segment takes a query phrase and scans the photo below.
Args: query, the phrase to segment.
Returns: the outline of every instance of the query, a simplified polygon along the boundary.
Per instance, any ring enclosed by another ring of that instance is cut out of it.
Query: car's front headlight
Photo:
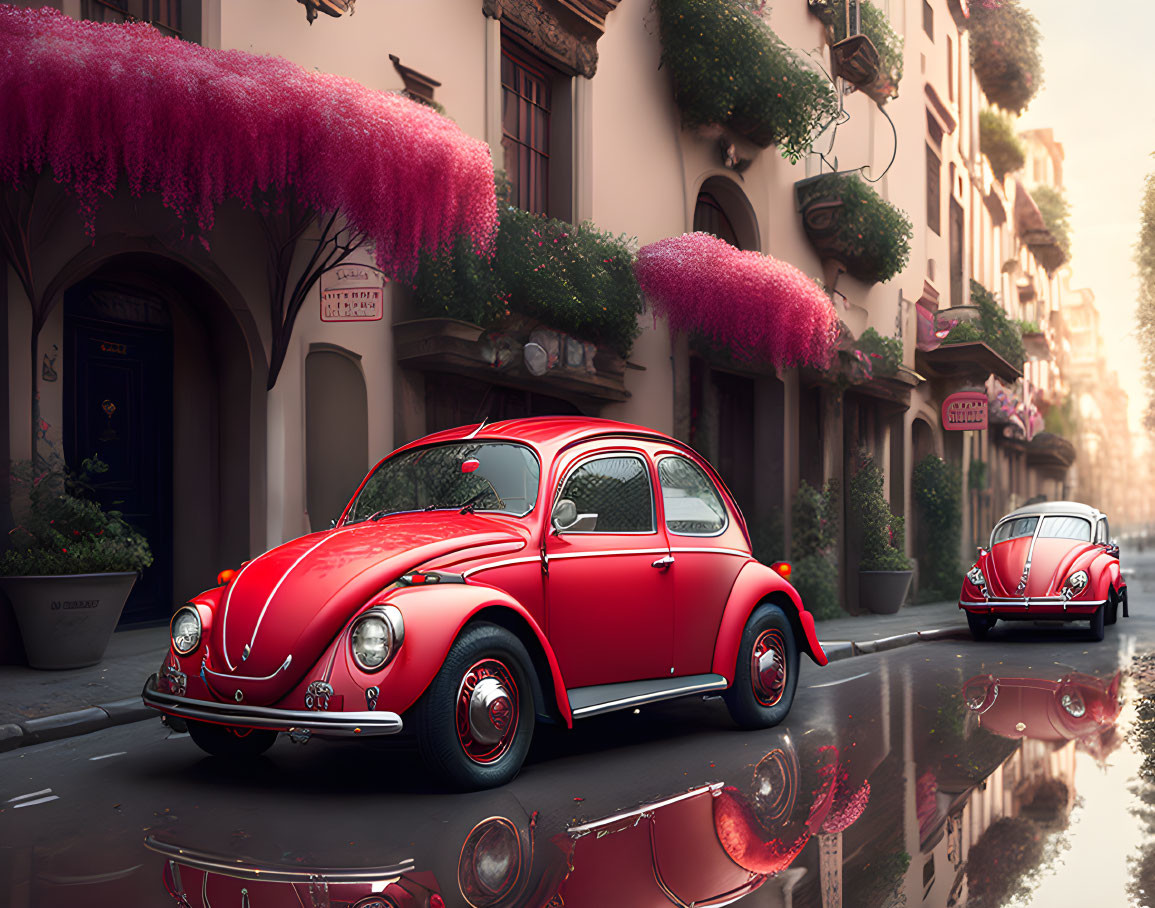
[[[1088,573],[1082,569],[1069,576],[1065,582],[1063,592],[1064,598],[1069,599],[1081,593],[1086,587],[1089,581]]]
[[[392,659],[404,638],[404,625],[400,610],[393,606],[386,606],[370,610],[357,620],[353,627],[350,637],[351,652],[357,665],[364,671],[373,672],[382,668]]]
[[[202,633],[202,627],[200,618],[196,609],[190,606],[185,606],[178,610],[173,617],[170,624],[170,632],[174,651],[183,656],[191,653],[198,647]]]

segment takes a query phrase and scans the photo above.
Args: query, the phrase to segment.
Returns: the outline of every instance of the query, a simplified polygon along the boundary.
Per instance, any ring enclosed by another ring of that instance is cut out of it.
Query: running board
[[[578,719],[683,696],[724,689],[729,685],[727,679],[717,674],[703,674],[691,676],[635,681],[577,688],[567,691],[573,718]]]

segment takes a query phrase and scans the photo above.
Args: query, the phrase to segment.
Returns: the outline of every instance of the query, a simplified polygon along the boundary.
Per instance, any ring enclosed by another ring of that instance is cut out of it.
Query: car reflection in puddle
[[[163,857],[163,885],[178,906],[206,908],[213,905],[322,905],[334,908],[404,908],[550,906],[649,906],[726,904],[741,899],[790,867],[813,837],[837,837],[861,816],[870,799],[870,784],[839,760],[839,748],[808,734],[805,748],[797,748],[789,733],[779,731],[762,740],[767,752],[752,767],[747,763],[726,774],[738,783],[713,782],[596,818],[556,822],[553,829],[543,817],[557,816],[570,805],[541,804],[531,811],[506,789],[476,798],[434,834],[415,839],[411,853],[378,867],[338,868],[320,866],[307,854],[289,853],[283,862],[269,862],[199,850],[195,843],[178,841],[179,828],[146,840],[146,846]]]

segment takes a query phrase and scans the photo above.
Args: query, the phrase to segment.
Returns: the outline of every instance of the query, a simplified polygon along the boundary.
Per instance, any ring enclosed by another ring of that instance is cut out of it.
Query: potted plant
[[[819,621],[845,616],[839,600],[836,555],[837,538],[838,488],[836,483],[828,481],[821,490],[802,480],[792,506],[791,583],[795,586],[807,608]]]
[[[1022,169],[1025,164],[1025,147],[1016,132],[1015,126],[1010,117],[990,108],[985,108],[979,114],[980,144],[981,151],[987,158],[998,181],[1002,182],[1008,174]]]
[[[949,464],[936,454],[929,454],[915,466],[912,482],[913,496],[919,510],[920,521],[918,539],[920,571],[918,592],[920,601],[931,601],[930,597],[946,599],[956,595],[964,570],[961,566],[959,556],[961,541],[963,509],[961,471]],[[981,461],[971,461],[972,468]]]
[[[796,161],[810,149],[812,136],[826,127],[838,113],[837,97],[828,79],[806,63],[774,34],[760,15],[740,0],[658,0],[659,31],[662,48],[661,64],[671,75],[675,98],[685,127],[719,131],[724,127],[763,148],[775,143],[787,160]]]
[[[880,105],[897,96],[903,70],[903,40],[891,27],[885,13],[878,7],[864,0],[859,3],[858,32],[847,32],[847,0],[809,0],[809,8],[826,26],[837,74],[857,87]],[[852,30],[856,23],[850,22]]]
[[[987,98],[1002,109],[1014,113],[1022,113],[1042,85],[1043,71],[1039,28],[1036,18],[1016,0],[1004,0],[997,4],[975,3],[970,7],[970,46],[972,67]]]
[[[99,663],[139,572],[153,561],[147,541],[127,524],[118,510],[105,510],[91,496],[89,476],[107,471],[108,466],[95,457],[84,461],[80,475],[70,475],[61,464],[35,469],[28,461],[15,466],[13,472],[13,504],[19,523],[9,534],[11,548],[0,556],[0,587],[12,604],[30,666],[41,669],[71,669]]]
[[[885,282],[903,270],[908,262],[913,226],[905,213],[882,198],[855,172],[824,174],[797,182],[795,188],[804,229],[811,244],[823,260],[834,260],[841,264],[849,274],[867,283]]]
[[[872,613],[892,614],[898,611],[906,597],[912,578],[911,564],[905,553],[904,522],[902,517],[892,514],[883,492],[883,474],[870,452],[863,450],[859,452],[859,465],[850,482],[850,510],[861,544],[858,587],[860,605]]]

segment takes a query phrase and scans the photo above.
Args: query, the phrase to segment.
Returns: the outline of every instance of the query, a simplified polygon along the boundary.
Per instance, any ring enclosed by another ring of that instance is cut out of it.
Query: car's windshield
[[[1055,515],[1045,517],[1039,532],[1039,538],[1062,538],[1089,542],[1091,538],[1091,525],[1089,521],[1080,517]]]
[[[476,511],[499,511],[522,517],[533,508],[538,494],[540,467],[535,454],[523,445],[510,443],[462,442],[417,448],[386,460],[372,473],[351,507],[346,524],[398,512],[472,507]]]
[[[1037,516],[1027,516],[1007,520],[999,524],[994,531],[992,539],[992,545],[1012,539],[1033,535],[1039,519]]]

